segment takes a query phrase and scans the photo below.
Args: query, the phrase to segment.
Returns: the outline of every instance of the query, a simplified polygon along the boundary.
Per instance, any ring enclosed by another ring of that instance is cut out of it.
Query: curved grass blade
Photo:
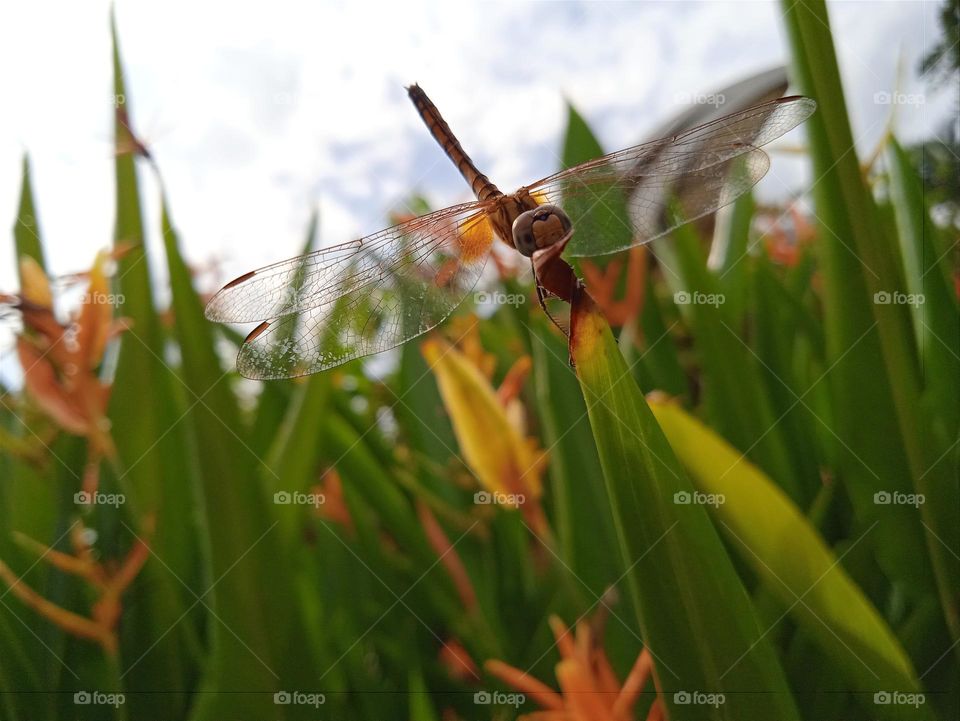
[[[904,718],[888,712],[899,710],[894,706],[875,705],[873,694],[880,692],[920,693],[921,687],[911,663],[894,634],[873,605],[840,565],[843,557],[835,555],[796,506],[773,481],[718,435],[673,402],[653,401],[650,408],[702,496],[716,502],[707,504],[737,551],[793,615],[821,645],[825,658],[831,659],[845,673],[866,710],[886,718]],[[909,718],[926,719],[926,706],[922,711],[911,708]],[[846,549],[851,551],[864,534]]]
[[[600,315],[584,303],[574,308],[571,346],[611,502],[629,584],[636,606],[643,637],[654,658],[654,665],[670,717],[693,721],[697,719],[798,719],[797,708],[769,638],[762,634],[753,606],[703,506],[677,503],[694,488],[672,451],[619,352],[609,327]],[[687,693],[724,693],[724,702],[716,706],[683,704]]]
[[[927,591],[934,576],[956,655],[960,659],[960,566],[955,562],[960,548],[945,547],[939,533],[946,531],[928,509],[956,497],[957,476],[951,473],[954,463],[943,463],[941,449],[930,442],[922,414],[920,366],[908,309],[904,304],[883,302],[885,295],[900,291],[902,270],[859,166],[844,98],[828,13],[823,0],[794,3],[783,0],[787,33],[793,52],[793,65],[799,88],[818,101],[821,110],[807,124],[816,181],[813,192],[820,227],[828,358],[832,364],[829,380],[836,399],[837,435],[843,439],[842,469],[860,519],[882,518],[890,534],[897,533],[897,544],[878,544],[875,549],[889,575],[902,580],[918,595]],[[874,493],[914,492],[914,487],[930,499],[923,507],[923,519],[896,514],[893,506],[884,506],[882,516],[873,502]]]

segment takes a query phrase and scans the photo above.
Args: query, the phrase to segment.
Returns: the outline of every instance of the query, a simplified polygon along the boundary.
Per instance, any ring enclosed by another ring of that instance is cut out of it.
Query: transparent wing
[[[331,368],[353,359],[387,350],[436,326],[458,306],[480,278],[494,238],[493,229],[486,216],[485,204],[473,202],[437,211],[355,241],[317,251],[253,271],[226,285],[207,305],[206,317],[219,322],[261,322],[245,340],[237,359],[238,370],[246,377],[262,379],[295,377]]]
[[[528,190],[537,197],[562,205],[578,229],[566,250],[570,256],[590,256],[616,252],[647,242],[666,233],[681,224],[713,212],[745,192],[763,177],[769,167],[769,160],[759,148],[784,134],[804,121],[817,107],[811,98],[789,97],[756,106],[669,137],[616,152],[560,172],[531,185]]]

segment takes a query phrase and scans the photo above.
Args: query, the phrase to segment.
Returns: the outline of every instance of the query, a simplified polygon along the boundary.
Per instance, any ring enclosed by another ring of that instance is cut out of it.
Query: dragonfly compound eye
[[[570,219],[560,207],[550,204],[544,204],[520,214],[513,223],[512,230],[514,244],[517,250],[524,255],[530,257],[536,250],[548,247],[561,240],[569,233],[572,227]]]

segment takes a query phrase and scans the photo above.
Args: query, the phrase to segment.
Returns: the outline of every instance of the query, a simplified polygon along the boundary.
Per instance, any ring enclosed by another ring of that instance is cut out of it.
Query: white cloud
[[[421,189],[437,206],[467,199],[469,190],[425,131],[402,87],[416,80],[431,94],[481,169],[506,189],[556,170],[567,98],[577,105],[610,150],[638,142],[646,131],[677,111],[676,92],[707,92],[787,59],[777,2],[569,3],[303,3],[289,0],[264,6],[214,2],[120,0],[117,15],[135,123],[161,164],[186,256],[194,262],[221,256],[226,277],[298,251],[311,208],[321,204],[323,241],[330,244],[378,229],[409,192]],[[15,216],[21,152],[30,152],[41,221],[53,270],[59,274],[87,266],[97,249],[109,244],[112,232],[111,81],[107,1],[7,3],[0,13],[0,92],[7,101],[0,119],[0,226],[11,228]],[[886,110],[871,103],[875,89],[893,87],[899,51],[908,70],[905,91],[919,87],[911,71],[936,34],[932,2],[836,2],[830,8],[853,117],[859,129],[878,123]],[[0,290],[15,287],[11,236],[0,235]],[[931,106],[902,116],[907,134],[929,130]],[[156,219],[156,187],[146,178],[143,199]]]

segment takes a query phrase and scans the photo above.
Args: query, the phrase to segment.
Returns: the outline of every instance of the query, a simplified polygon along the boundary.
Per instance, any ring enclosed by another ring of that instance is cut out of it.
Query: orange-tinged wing
[[[817,108],[814,100],[803,97],[788,97],[755,106],[675,135],[616,152],[559,172],[529,186],[530,192],[562,206],[571,217],[577,230],[567,247],[567,255],[590,256],[617,252],[661,236],[683,223],[714,212],[751,188],[769,169],[769,159],[760,147],[781,136],[804,121]],[[674,215],[672,205],[679,195],[681,215]]]
[[[207,305],[206,317],[219,322],[261,322],[245,340],[237,359],[238,370],[246,377],[262,379],[292,377],[329,369],[353,359],[390,349],[436,326],[460,304],[480,278],[495,235],[486,215],[485,204],[474,202],[443,209],[356,240],[277,263],[246,274],[226,285]]]

